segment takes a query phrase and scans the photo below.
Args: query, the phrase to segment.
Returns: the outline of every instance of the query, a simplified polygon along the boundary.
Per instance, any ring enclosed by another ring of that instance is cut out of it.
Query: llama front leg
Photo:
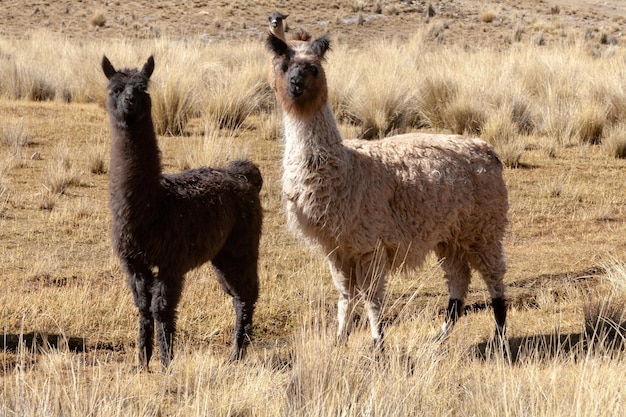
[[[364,295],[365,299],[365,306],[372,337],[376,348],[383,349],[383,341],[384,337],[382,323],[380,318],[384,293],[387,264],[386,254],[382,250],[377,250],[372,253],[362,256],[356,265],[356,278],[359,289]]]
[[[183,276],[172,276],[164,273],[164,271],[159,271],[159,277],[156,278],[151,289],[152,295],[152,301],[150,309],[155,322],[157,339],[160,349],[161,357],[161,361],[163,368],[167,368],[173,358],[173,344],[176,328],[176,310],[182,290]]]
[[[153,275],[149,268],[139,263],[130,261],[122,264],[123,268],[127,274],[127,281],[133,295],[134,302],[139,312],[139,325],[138,346],[139,366],[147,369],[151,357],[153,352],[154,334],[154,320],[150,309],[152,296],[151,289],[153,282]]]
[[[236,297],[233,297],[233,304],[236,314],[236,323],[229,358],[230,361],[236,361],[242,359],[245,354],[246,348],[252,337],[252,319],[254,311],[254,302],[246,302]]]
[[[339,292],[338,306],[337,318],[338,316],[337,343],[344,343],[347,339],[350,333],[356,295],[356,282],[353,282],[354,276],[352,272],[343,270],[350,268],[338,264],[338,260],[334,259],[329,261],[329,266],[333,280],[335,286]]]
[[[255,304],[258,298],[259,289],[256,251],[251,256],[238,259],[228,256],[226,251],[213,258],[213,264],[217,279],[223,290],[233,298],[233,305],[236,316],[236,320],[229,360],[234,361],[244,358],[246,348],[252,337],[252,326]]]

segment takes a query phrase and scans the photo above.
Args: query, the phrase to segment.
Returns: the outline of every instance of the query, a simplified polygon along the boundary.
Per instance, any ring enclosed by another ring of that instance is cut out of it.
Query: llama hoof
[[[441,329],[438,333],[433,339],[433,342],[438,343],[443,343],[449,338],[452,331],[453,325],[448,322],[444,322],[442,325]]]
[[[245,357],[246,353],[246,349],[245,348],[241,348],[233,347],[230,352],[229,357],[227,362],[230,363],[235,363],[241,360]]]
[[[139,364],[137,365],[133,365],[131,369],[132,369],[132,372],[137,374],[142,373],[153,373],[147,364]]]

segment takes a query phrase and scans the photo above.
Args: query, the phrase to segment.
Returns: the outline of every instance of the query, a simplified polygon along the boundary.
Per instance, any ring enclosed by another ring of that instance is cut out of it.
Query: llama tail
[[[260,191],[262,187],[263,183],[262,176],[260,170],[257,165],[250,161],[246,160],[237,160],[232,162],[226,167],[227,171],[236,176],[241,176],[243,177]]]

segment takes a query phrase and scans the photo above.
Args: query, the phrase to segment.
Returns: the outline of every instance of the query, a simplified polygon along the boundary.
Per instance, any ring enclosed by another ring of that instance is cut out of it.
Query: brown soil
[[[355,46],[376,38],[407,38],[422,28],[427,28],[432,43],[455,44],[468,48],[485,47],[502,48],[516,41],[540,41],[547,45],[575,34],[596,43],[622,43],[626,41],[623,31],[626,26],[626,10],[622,0],[581,0],[568,2],[535,0],[485,2],[477,0],[461,1],[456,0],[431,2],[402,0],[372,1],[357,0],[259,1],[242,0],[226,1],[126,1],[64,0],[60,1],[38,0],[32,1],[0,0],[0,36],[24,38],[33,30],[47,30],[78,39],[106,39],[115,38],[138,39],[164,36],[172,39],[239,40],[243,38],[260,40],[267,31],[267,14],[275,9],[290,15],[287,21],[289,28],[305,28],[315,35],[328,33],[334,41],[345,42]],[[365,7],[360,11],[355,5],[364,3]],[[380,10],[374,4],[381,4]]]

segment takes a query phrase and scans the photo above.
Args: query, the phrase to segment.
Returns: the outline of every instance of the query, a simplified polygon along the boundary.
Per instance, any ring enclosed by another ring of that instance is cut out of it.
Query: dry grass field
[[[294,4],[288,1],[174,2],[83,2],[0,2],[0,379],[0,416],[616,416],[625,414],[626,356],[623,343],[626,332],[626,76],[626,7],[623,0],[560,2],[535,0],[494,2],[322,1]],[[510,226],[506,238],[509,354],[492,350],[493,319],[484,285],[476,278],[471,287],[467,312],[445,344],[432,342],[442,320],[448,293],[434,257],[421,270],[390,275],[384,313],[388,346],[382,358],[374,354],[364,321],[357,317],[358,325],[347,345],[335,346],[336,294],[323,255],[307,249],[287,231],[281,201],[282,125],[266,80],[268,55],[262,44],[267,12],[276,9],[289,13],[288,25],[330,35],[333,44],[326,63],[331,100],[344,136],[376,139],[390,133],[416,130],[478,134],[493,144],[505,162],[510,204]],[[255,340],[242,363],[226,363],[234,319],[230,298],[222,293],[208,266],[189,273],[179,310],[175,360],[169,370],[160,373],[156,356],[150,373],[136,371],[137,312],[110,244],[108,201],[109,128],[104,107],[106,80],[98,65],[105,52],[116,66],[138,66],[153,52],[157,64],[150,89],[165,171],[171,172],[207,164],[219,165],[235,157],[247,156],[260,165],[265,181],[261,195],[265,214],[260,263],[261,293],[255,318]]]

